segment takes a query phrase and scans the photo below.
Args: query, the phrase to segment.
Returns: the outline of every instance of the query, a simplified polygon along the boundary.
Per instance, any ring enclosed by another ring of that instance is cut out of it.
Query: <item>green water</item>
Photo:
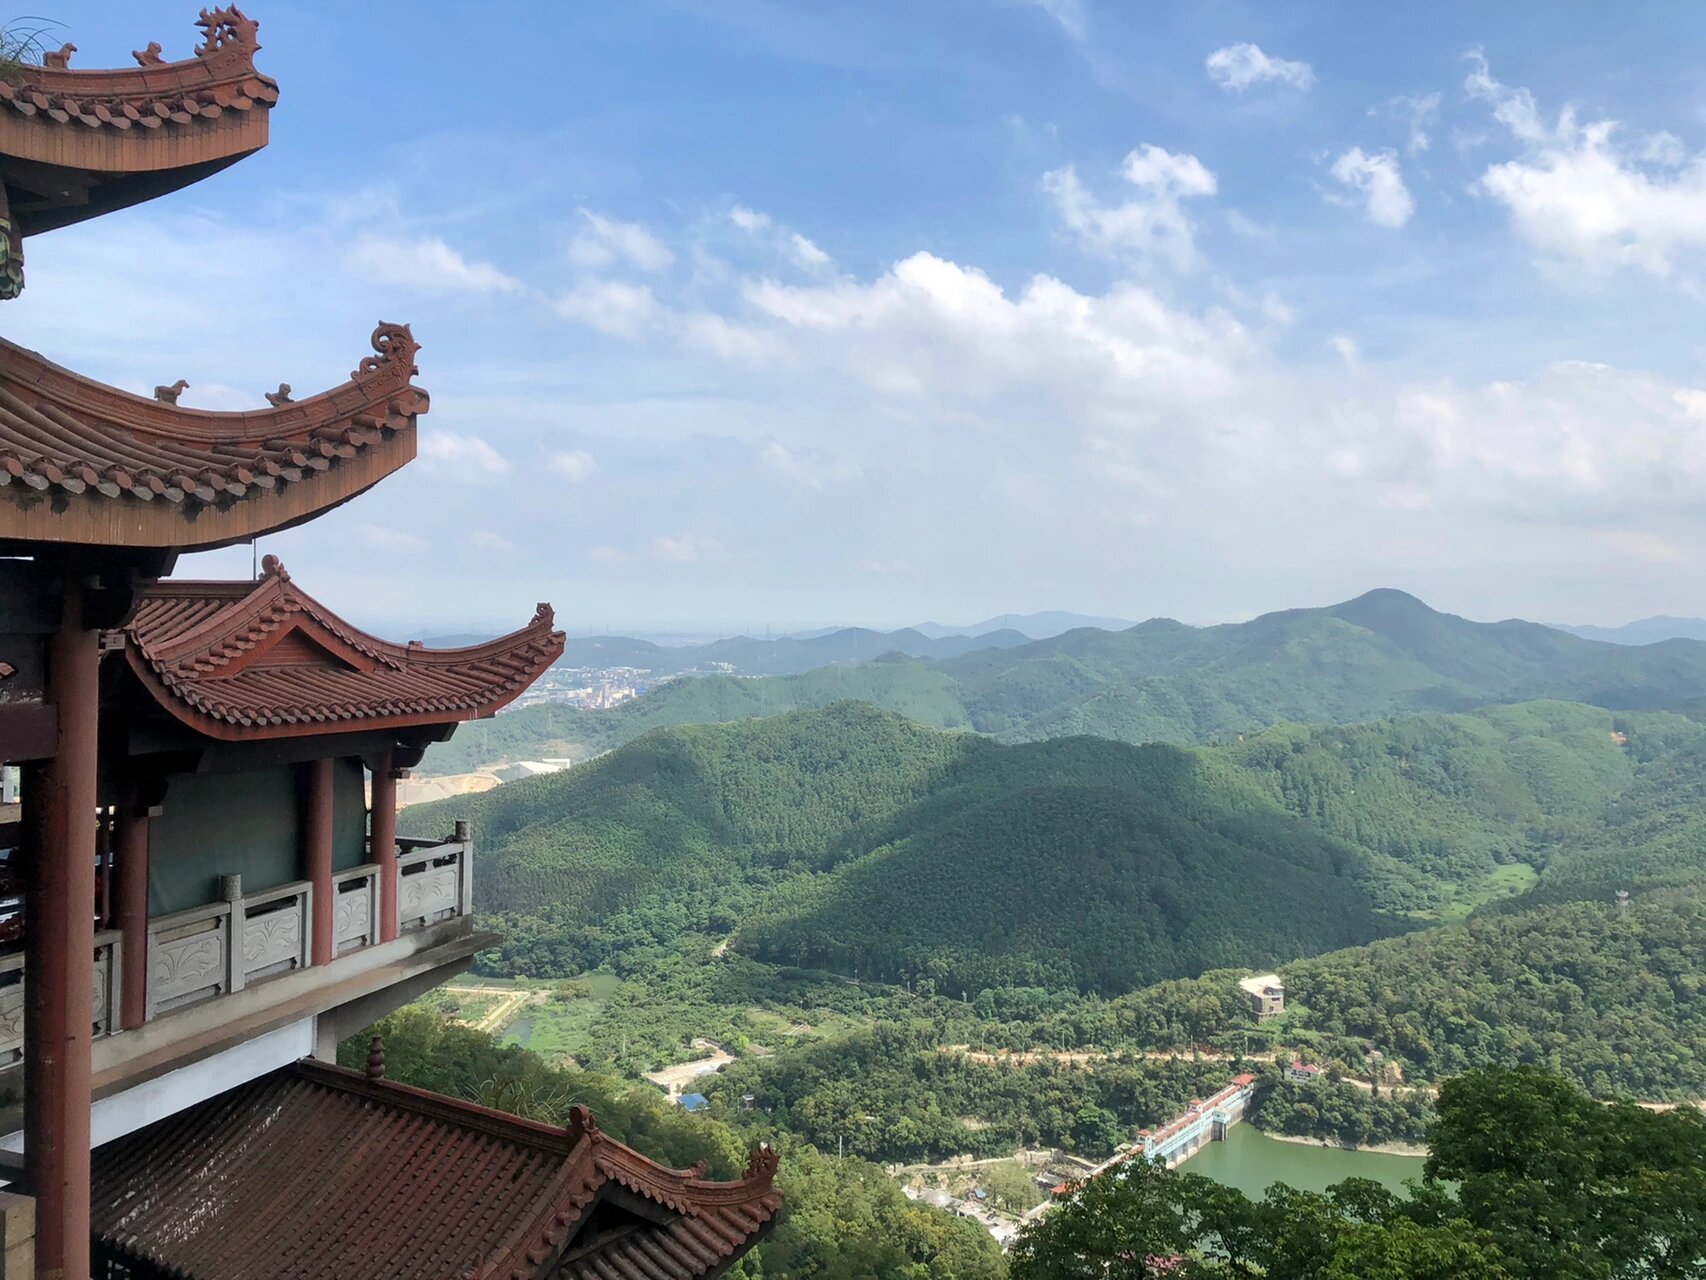
[[[1261,1197],[1269,1185],[1280,1182],[1302,1190],[1320,1191],[1351,1176],[1370,1179],[1399,1191],[1405,1178],[1421,1178],[1423,1158],[1367,1152],[1287,1142],[1267,1136],[1248,1124],[1238,1124],[1229,1129],[1225,1141],[1211,1143],[1180,1166],[1181,1171],[1209,1177],[1255,1198]]]

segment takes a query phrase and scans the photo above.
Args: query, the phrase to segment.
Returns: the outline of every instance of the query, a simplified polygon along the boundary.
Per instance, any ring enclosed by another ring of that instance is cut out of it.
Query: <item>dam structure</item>
[[[1224,1138],[1227,1129],[1244,1118],[1254,1094],[1256,1076],[1249,1074],[1238,1075],[1224,1088],[1205,1100],[1193,1101],[1182,1115],[1153,1131],[1139,1131],[1140,1152],[1147,1159],[1162,1161],[1168,1168],[1176,1167],[1210,1142]]]

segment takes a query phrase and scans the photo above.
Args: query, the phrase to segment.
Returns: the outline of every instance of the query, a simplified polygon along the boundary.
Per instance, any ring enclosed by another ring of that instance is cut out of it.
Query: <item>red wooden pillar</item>
[[[135,786],[126,785],[116,813],[117,924],[121,932],[121,1027],[128,1030],[142,1026],[146,1018],[146,983],[148,960],[148,904],[150,848],[150,815]]]
[[[306,786],[303,832],[305,878],[311,882],[312,921],[311,946],[311,964],[327,965],[335,957],[333,943],[335,908],[332,862],[333,828],[333,760],[322,759],[310,762],[304,767]]]
[[[84,623],[84,598],[78,575],[68,569],[61,626],[48,642],[46,700],[57,706],[60,734],[57,756],[32,774],[32,844],[27,861],[25,992],[25,1144],[28,1181],[36,1198],[38,1275],[79,1280],[90,1275],[90,1140],[96,867],[96,786],[98,715],[98,633]]]
[[[370,814],[370,860],[376,864],[380,909],[380,942],[393,941],[399,934],[399,881],[396,840],[397,780],[392,751],[386,749],[375,758],[372,779]]]

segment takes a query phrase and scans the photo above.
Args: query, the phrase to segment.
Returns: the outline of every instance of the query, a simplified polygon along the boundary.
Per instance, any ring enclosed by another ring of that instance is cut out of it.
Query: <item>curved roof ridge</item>
[[[445,651],[388,641],[354,626],[297,587],[277,557],[267,556],[262,578],[253,584],[177,581],[148,588],[124,632],[127,664],[156,701],[174,717],[199,732],[221,739],[268,738],[363,728],[453,724],[494,713],[529,687],[562,653],[564,642],[549,605],[540,605],[528,625],[482,645]],[[300,632],[322,653],[319,660],[298,646],[279,654],[279,647]]]
[[[190,57],[167,61],[157,40],[134,52],[135,67],[88,69],[70,67],[75,44],[48,54],[44,64],[18,64],[15,79],[0,82],[0,100],[21,116],[61,125],[73,121],[88,128],[145,133],[166,126],[218,120],[226,111],[270,107],[279,98],[277,82],[256,70],[253,57],[259,49],[258,24],[234,5],[201,10],[196,22],[203,35]]]
[[[344,384],[297,402],[283,384],[266,409],[220,412],[179,407],[172,387],[161,387],[151,400],[74,373],[33,352],[0,338],[0,488],[15,485],[16,502],[0,502],[0,541],[80,541],[111,545],[189,548],[227,545],[300,522],[363,491],[413,459],[415,420],[430,408],[430,395],[413,383],[419,346],[407,324],[381,322],[369,338],[374,354],[363,358]],[[31,497],[46,492],[81,496],[63,512]]]

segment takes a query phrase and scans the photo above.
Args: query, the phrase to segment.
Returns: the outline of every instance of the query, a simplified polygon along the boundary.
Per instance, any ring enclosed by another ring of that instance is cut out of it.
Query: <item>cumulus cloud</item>
[[[478,550],[502,554],[514,553],[515,547],[509,540],[494,532],[486,530],[476,530],[471,532],[469,540],[472,546]]]
[[[1465,87],[1470,96],[1489,105],[1494,118],[1520,147],[1519,157],[1489,165],[1472,188],[1505,208],[1516,231],[1545,257],[1606,274],[1627,266],[1659,278],[1673,277],[1682,259],[1706,247],[1706,156],[1687,156],[1679,141],[1666,132],[1645,138],[1627,137],[1614,119],[1582,123],[1568,104],[1549,122],[1529,89],[1507,87],[1495,79],[1483,54],[1472,50]]]
[[[553,472],[572,483],[581,483],[590,477],[599,469],[592,455],[583,449],[553,453],[548,460],[548,464]]]
[[[488,293],[497,292],[510,293],[521,289],[520,281],[488,263],[470,261],[438,237],[398,240],[369,233],[357,239],[348,252],[347,260],[352,269],[373,280],[425,290]]]
[[[1397,156],[1391,151],[1368,154],[1353,146],[1335,161],[1331,170],[1332,176],[1346,187],[1360,194],[1364,212],[1369,221],[1382,227],[1397,228],[1407,223],[1414,211],[1414,201],[1404,182]]]
[[[1193,227],[1181,204],[1186,199],[1215,195],[1217,179],[1194,155],[1173,153],[1150,143],[1128,153],[1120,175],[1140,193],[1137,198],[1121,203],[1103,203],[1084,187],[1073,165],[1050,172],[1042,179],[1044,190],[1052,197],[1063,223],[1087,246],[1106,255],[1164,259],[1179,269],[1191,266],[1196,258]]]
[[[673,263],[674,255],[642,224],[617,221],[582,207],[579,211],[586,225],[572,240],[569,247],[570,260],[577,266],[590,269],[602,269],[618,263],[625,263],[646,272],[659,272]]]
[[[771,225],[771,218],[767,214],[741,206],[736,206],[729,212],[729,219],[737,228],[750,233],[765,229]]]
[[[490,481],[505,477],[510,471],[510,463],[482,437],[423,427],[419,433],[417,449],[420,457],[429,468],[451,470],[460,477]]]
[[[790,235],[789,245],[792,256],[798,265],[808,270],[816,271],[830,265],[833,260],[830,255],[809,239],[797,233]]]
[[[1076,402],[1137,387],[1154,399],[1213,397],[1230,382],[1231,367],[1250,346],[1244,327],[1231,315],[1216,311],[1200,316],[1169,306],[1153,291],[1133,282],[1119,283],[1101,295],[1081,293],[1053,276],[1038,275],[1011,296],[981,271],[926,253],[915,253],[867,283],[845,279],[826,285],[794,286],[772,281],[753,282],[746,290],[747,301],[774,324],[769,331],[796,363],[831,361],[878,391],[900,395],[949,395],[979,401],[1008,396],[1015,389],[1028,388],[1049,396],[1065,394]]]
[[[630,339],[636,338],[664,316],[664,311],[649,286],[619,281],[590,280],[581,282],[551,301],[552,309],[560,316],[613,336]]]
[[[1307,90],[1315,84],[1316,78],[1310,65],[1306,62],[1270,57],[1255,43],[1241,42],[1218,49],[1208,55],[1205,65],[1209,78],[1226,91],[1241,93],[1250,86],[1266,82],[1276,82]]]

